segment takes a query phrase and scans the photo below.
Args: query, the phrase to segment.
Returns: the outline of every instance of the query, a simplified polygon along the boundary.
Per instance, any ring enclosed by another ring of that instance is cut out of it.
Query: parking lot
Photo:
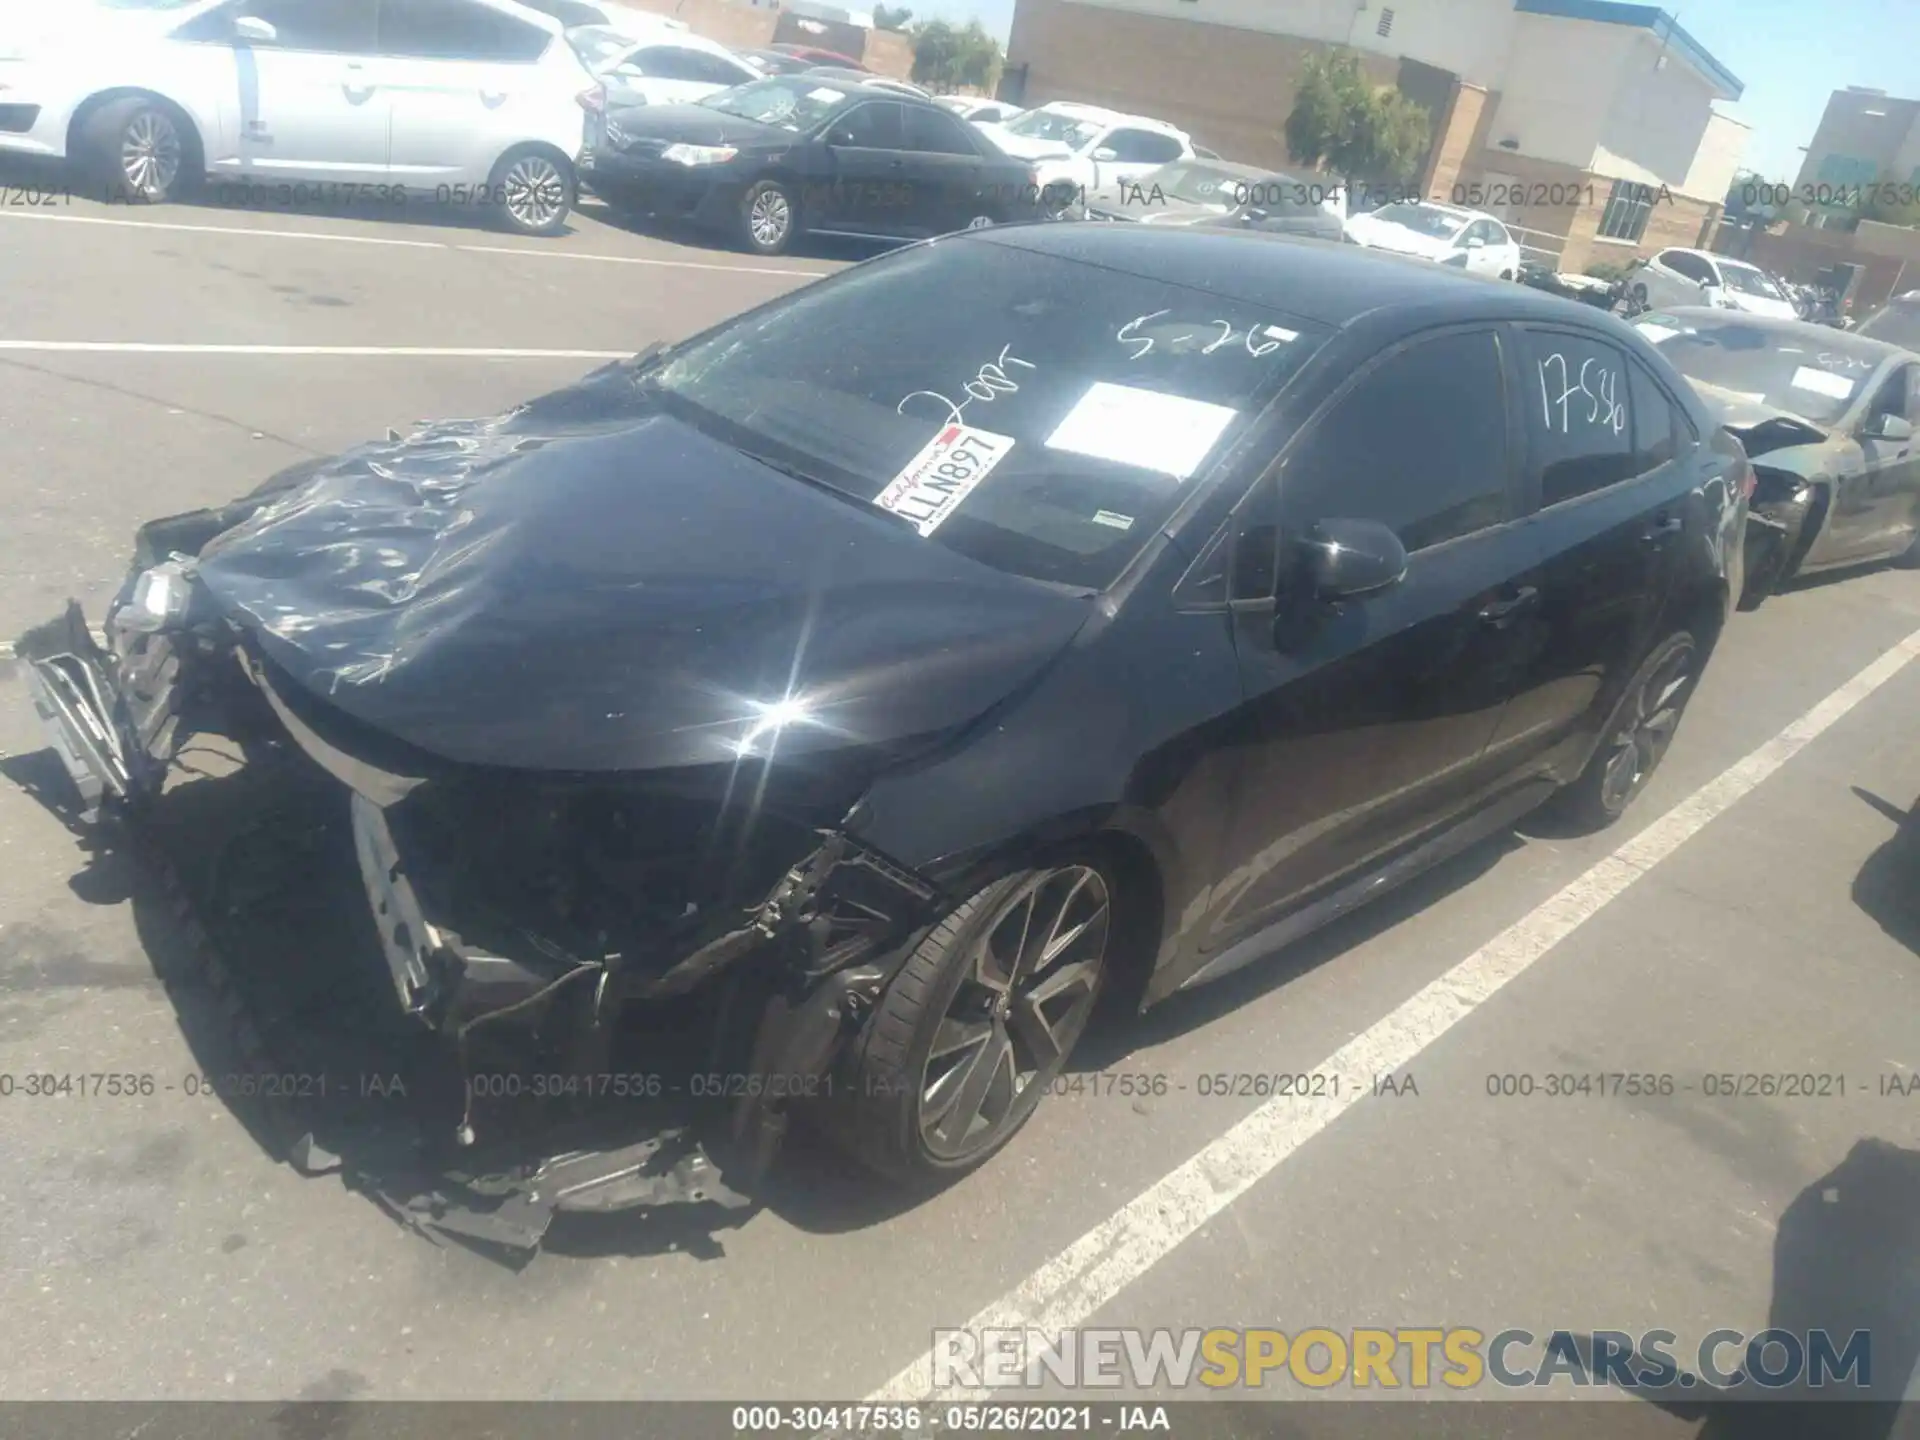
[[[9,1216],[0,1243],[0,1307],[10,1319],[4,1398],[845,1398],[917,1393],[935,1328],[965,1325],[1332,1328],[1428,1326],[1677,1332],[1685,1348],[1713,1329],[1872,1329],[1875,1383],[1895,1394],[1920,1353],[1920,1087],[1920,731],[1920,576],[1884,569],[1804,586],[1732,621],[1671,754],[1622,827],[1587,840],[1523,833],[1488,842],[1298,947],[1089,1041],[1083,1089],[1061,1095],[986,1169],[917,1205],[877,1198],[831,1154],[797,1146],[763,1210],[711,1235],[643,1216],[559,1226],[526,1268],[420,1238],[333,1178],[303,1178],[264,1150],[222,1103],[178,1088],[199,1063],[155,967],[171,922],[133,866],[93,859],[38,795],[56,778],[17,674],[0,685],[0,1073],[139,1072],[160,1077],[158,1094],[0,1099]],[[511,239],[460,216],[109,207],[76,198],[0,207],[0,635],[12,636],[76,596],[97,619],[142,519],[233,498],[276,469],[430,417],[490,414],[656,339],[675,340],[858,257],[821,250],[772,262],[621,228],[590,207],[555,241]],[[1501,1076],[1672,1074],[1673,1094],[1498,1095]],[[1339,1074],[1337,1104],[1203,1093],[1203,1075]],[[1815,1097],[1709,1092],[1708,1076],[1844,1076]],[[1622,1400],[1646,1434],[1692,1434],[1695,1423]]]

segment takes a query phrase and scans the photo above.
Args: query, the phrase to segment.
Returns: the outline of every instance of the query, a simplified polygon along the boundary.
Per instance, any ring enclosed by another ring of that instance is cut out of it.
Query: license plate
[[[930,534],[954,513],[970,492],[1005,458],[1015,444],[1014,438],[949,423],[924,447],[876,498],[876,505],[912,520],[922,537]]]

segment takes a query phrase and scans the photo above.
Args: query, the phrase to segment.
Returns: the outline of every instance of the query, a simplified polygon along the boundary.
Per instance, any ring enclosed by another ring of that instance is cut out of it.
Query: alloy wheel
[[[120,156],[121,173],[132,194],[150,198],[164,195],[178,178],[183,150],[180,134],[172,119],[160,109],[149,108],[136,111],[122,133]]]
[[[1026,1113],[1022,1098],[1056,1074],[1091,1017],[1105,961],[1112,908],[1105,882],[1097,871],[1078,864],[1037,875],[1006,901],[972,946],[961,981],[939,1023],[920,1083],[919,1128],[926,1149],[945,1162],[963,1162],[996,1146]]]
[[[517,225],[529,230],[538,230],[554,224],[567,208],[567,179],[551,159],[543,155],[533,154],[517,158],[502,180],[501,197],[505,209]]]
[[[1645,678],[1623,712],[1610,739],[1601,785],[1601,800],[1609,811],[1619,812],[1633,798],[1665,753],[1689,696],[1693,673],[1694,648],[1690,640],[1679,643]]]
[[[978,230],[991,227],[994,223],[992,217],[984,215],[976,215],[969,220],[966,227],[969,230]]]
[[[785,195],[777,190],[767,189],[754,196],[749,213],[749,228],[756,244],[766,247],[776,247],[784,242],[792,222],[791,208]]]

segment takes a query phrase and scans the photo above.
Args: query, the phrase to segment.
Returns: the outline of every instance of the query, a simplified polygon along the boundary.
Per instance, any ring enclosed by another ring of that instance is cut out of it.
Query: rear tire
[[[1914,539],[1907,549],[1893,560],[1894,567],[1909,570],[1920,569],[1920,530],[1917,530]]]
[[[531,144],[510,150],[497,162],[489,178],[487,195],[498,224],[513,233],[544,237],[560,233],[577,203],[578,183],[572,164],[555,150]]]
[[[1096,1007],[1109,971],[1114,912],[1114,878],[1101,862],[1083,857],[1019,872],[987,886],[952,911],[919,945],[884,993],[856,1045],[847,1100],[830,1128],[837,1142],[866,1167],[895,1182],[929,1184],[956,1178],[985,1162],[1023,1127],[1068,1059]]]
[[[181,196],[200,177],[202,163],[198,138],[190,122],[173,107],[150,96],[130,96],[103,104],[84,118],[75,137],[75,153],[81,170],[102,187],[109,199],[159,204]]]
[[[1551,806],[1567,827],[1582,833],[1597,832],[1618,822],[1665,755],[1698,680],[1701,649],[1690,630],[1673,632],[1653,648],[1630,681],[1603,730],[1601,742],[1583,773],[1552,798]]]

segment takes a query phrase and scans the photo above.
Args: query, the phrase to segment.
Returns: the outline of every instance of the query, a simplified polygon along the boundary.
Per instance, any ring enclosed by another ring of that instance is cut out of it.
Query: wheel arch
[[[137,98],[150,101],[166,109],[183,127],[183,138],[191,145],[194,179],[205,175],[207,163],[207,152],[204,134],[198,121],[186,107],[163,93],[141,86],[118,86],[104,89],[89,95],[76,106],[69,117],[65,138],[66,158],[71,161],[77,158],[77,142],[87,122],[103,107],[121,100]]]

